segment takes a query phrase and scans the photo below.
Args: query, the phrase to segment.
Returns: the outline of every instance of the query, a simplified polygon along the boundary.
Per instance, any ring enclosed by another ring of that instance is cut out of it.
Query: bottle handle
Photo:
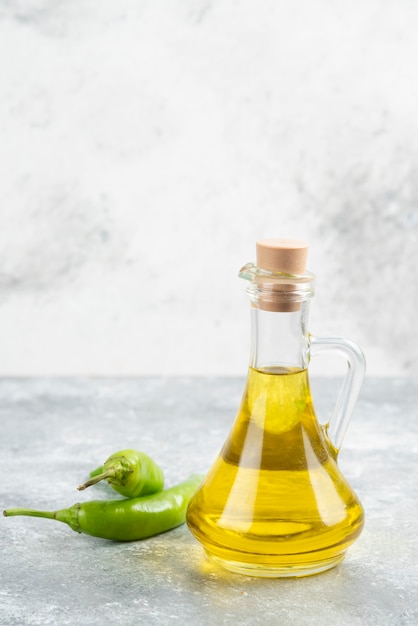
[[[364,378],[366,369],[366,361],[363,353],[359,347],[353,342],[344,338],[338,337],[317,337],[310,335],[310,355],[314,356],[325,353],[332,353],[341,355],[347,360],[347,371],[332,415],[328,423],[324,425],[324,429],[332,445],[338,454],[340,449],[350,420],[359,395]]]

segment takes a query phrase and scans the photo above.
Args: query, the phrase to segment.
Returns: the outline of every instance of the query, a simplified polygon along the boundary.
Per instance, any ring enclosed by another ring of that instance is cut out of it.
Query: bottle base
[[[206,551],[206,555],[210,561],[218,565],[231,572],[254,577],[269,578],[279,578],[306,577],[322,573],[336,566],[343,561],[345,557],[345,552],[328,559],[313,563],[301,564],[297,564],[265,565],[257,563],[250,563],[227,560],[212,554]]]

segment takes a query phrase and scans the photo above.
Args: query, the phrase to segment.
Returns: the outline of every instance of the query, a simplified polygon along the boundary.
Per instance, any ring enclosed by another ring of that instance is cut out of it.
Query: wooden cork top
[[[268,239],[257,241],[256,245],[257,259],[257,266],[264,269],[281,272],[288,274],[301,275],[305,274],[308,249],[308,244],[302,241],[287,239]]]
[[[291,312],[300,310],[302,301],[305,297],[302,284],[310,283],[312,279],[306,274],[306,266],[308,250],[308,244],[302,241],[290,239],[267,239],[256,242],[256,249],[257,256],[256,271],[261,272],[256,275],[255,281],[258,291],[258,296],[253,305],[261,309],[270,311]]]

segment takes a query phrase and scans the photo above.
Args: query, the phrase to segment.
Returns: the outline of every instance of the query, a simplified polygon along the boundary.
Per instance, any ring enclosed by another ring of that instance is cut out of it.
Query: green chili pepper
[[[161,491],[164,486],[164,477],[162,469],[147,455],[143,452],[127,449],[112,454],[105,462],[103,466],[90,473],[91,479],[78,487],[78,490],[83,490],[103,480],[107,481],[115,491],[126,497],[135,497],[147,495]]]
[[[43,511],[21,508],[13,508],[3,511],[4,516],[31,516],[56,520],[68,524],[74,531],[106,539],[117,541],[133,541],[145,538],[167,531],[184,523],[188,502],[197,489],[202,480],[203,476],[195,474],[177,485],[158,493],[138,498],[99,501],[93,501],[75,504],[71,507],[53,512]]]

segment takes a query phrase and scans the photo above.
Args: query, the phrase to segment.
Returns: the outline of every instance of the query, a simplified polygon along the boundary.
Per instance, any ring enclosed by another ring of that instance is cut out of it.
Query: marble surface
[[[417,264],[418,194],[418,129],[417,104],[418,4],[407,0],[369,0],[365,2],[314,0],[230,0],[99,0],[3,0],[0,5],[0,375],[240,375],[247,356],[247,318],[238,269],[254,258],[257,238],[276,236],[303,238],[311,244],[309,267],[318,277],[318,292],[312,311],[312,333],[345,335],[364,347],[371,375],[417,375],[417,353],[409,347],[418,344],[416,316],[418,294],[412,271]],[[320,365],[318,373],[327,374],[327,366]]]
[[[418,391],[417,380],[368,378],[365,384],[340,456],[341,469],[362,500],[366,513],[366,527],[341,566],[318,576],[296,580],[263,580],[226,573],[205,561],[201,548],[185,526],[142,542],[119,544],[73,533],[67,526],[47,520],[0,517],[0,624],[22,626],[120,624],[170,625],[174,624],[272,626],[281,623],[291,625],[410,626],[418,622],[418,574],[416,565],[418,504],[417,478],[418,425],[416,403]],[[115,450],[129,446],[143,449],[161,463],[170,484],[195,471],[205,472],[217,454],[232,423],[244,387],[242,378],[217,378],[45,379],[0,379],[0,453],[2,472],[0,495],[1,509],[18,505],[52,509],[93,497],[74,489],[90,470]],[[339,383],[337,379],[312,378],[312,388],[318,415],[324,417],[332,408]],[[95,497],[107,497],[106,488],[96,488]]]

